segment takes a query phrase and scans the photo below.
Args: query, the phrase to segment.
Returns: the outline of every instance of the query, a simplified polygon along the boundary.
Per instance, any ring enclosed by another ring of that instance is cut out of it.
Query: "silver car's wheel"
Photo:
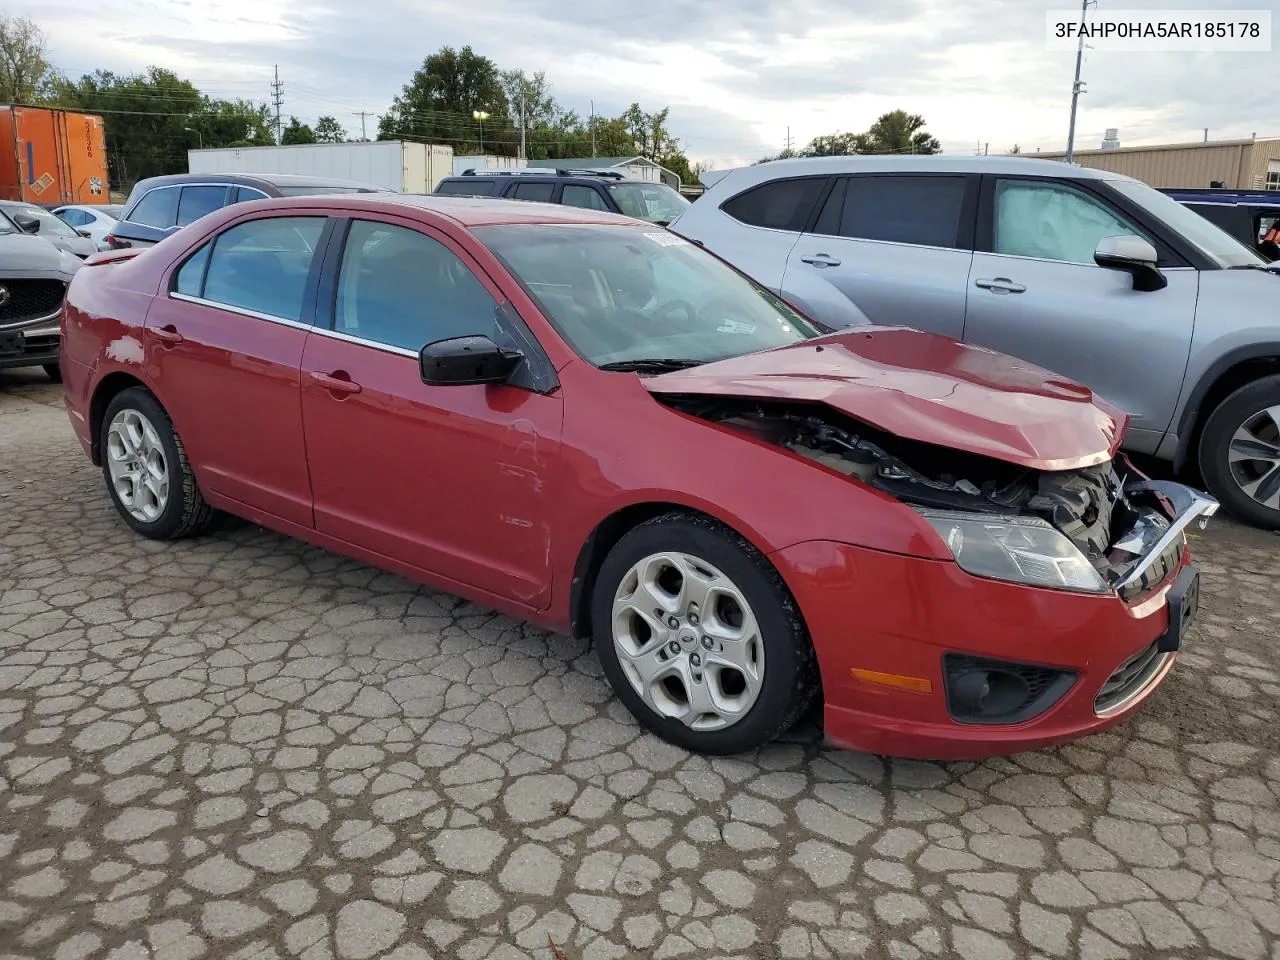
[[[1275,405],[1258,411],[1246,419],[1233,434],[1228,450],[1228,457],[1232,477],[1243,492],[1256,502],[1269,509],[1280,509],[1280,405]]]
[[[130,516],[145,523],[154,523],[164,511],[169,501],[170,471],[162,442],[154,424],[139,410],[128,408],[118,411],[110,422],[107,431],[106,457],[110,480],[120,503]]]
[[[631,566],[619,583],[613,601],[612,634],[617,659],[629,684],[651,710],[697,731],[723,730],[743,718],[757,702],[764,676],[765,659],[760,627],[743,591],[728,576],[700,558],[681,552],[652,553]]]

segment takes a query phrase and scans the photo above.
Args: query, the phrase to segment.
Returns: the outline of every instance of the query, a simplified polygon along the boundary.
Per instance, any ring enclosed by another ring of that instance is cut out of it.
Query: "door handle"
[[[162,327],[156,328],[152,331],[156,340],[167,346],[175,346],[184,342],[185,338],[181,333],[179,333],[174,325],[169,324]]]
[[[338,371],[333,374],[329,374],[313,371],[310,374],[311,379],[320,385],[334,393],[343,395],[360,393],[362,389],[361,385],[349,379],[345,373]]]
[[[1026,289],[1025,285],[1015,282],[1008,278],[997,277],[988,279],[978,279],[974,281],[975,286],[1000,294],[1015,293],[1023,293]]]
[[[841,261],[830,256],[824,253],[818,253],[808,256],[804,256],[800,258],[802,262],[821,268],[839,266]]]

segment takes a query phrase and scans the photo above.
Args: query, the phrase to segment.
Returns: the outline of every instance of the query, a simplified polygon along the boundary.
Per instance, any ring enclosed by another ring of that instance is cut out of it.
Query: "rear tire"
[[[62,375],[59,364],[55,362],[42,365],[42,369],[53,383],[62,383]]]
[[[1208,490],[1237,518],[1264,529],[1280,529],[1280,374],[1257,379],[1232,393],[1214,409],[1205,425],[1199,445],[1199,467]]]
[[[807,711],[820,689],[816,658],[800,613],[775,567],[742,537],[711,519],[673,512],[644,522],[623,536],[608,554],[597,575],[592,596],[592,636],[604,672],[614,690],[641,725],[663,739],[691,751],[717,755],[737,754],[760,748],[794,725]]]
[[[200,492],[184,448],[166,411],[150,392],[141,387],[134,387],[118,393],[108,404],[100,430],[100,444],[103,474],[111,498],[126,523],[138,533],[151,539],[170,540],[193,536],[208,528],[216,513],[207,503]]]

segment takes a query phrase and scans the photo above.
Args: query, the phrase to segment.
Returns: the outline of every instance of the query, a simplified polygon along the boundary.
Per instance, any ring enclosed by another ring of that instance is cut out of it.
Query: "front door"
[[[429,341],[473,334],[495,335],[499,291],[449,239],[418,224],[357,220],[351,223],[338,267],[329,327],[309,337],[302,363],[302,408],[318,530],[444,578],[540,609],[550,604],[550,513],[562,418],[561,399],[506,385],[426,386],[421,379],[418,352]]]
[[[963,335],[966,283],[970,266],[978,177],[965,175],[869,174],[839,178],[810,232],[806,232],[789,252],[781,294],[826,324],[841,328],[855,322],[909,326],[959,339]]]
[[[1131,416],[1127,445],[1141,452],[1154,452],[1171,420],[1181,387],[1189,353],[1198,288],[1198,272],[1186,266],[1164,269],[1169,285],[1152,293],[1135,290],[1129,273],[1097,266],[1092,255],[1101,238],[1133,234],[1157,241],[1101,197],[1073,184],[1037,179],[994,178],[986,189],[983,205],[987,251],[974,253],[969,282],[964,340],[1011,354],[1084,384]]]
[[[155,299],[146,317],[145,346],[153,382],[197,468],[203,488],[296,524],[311,526],[312,516],[299,395],[299,369],[309,325],[302,317],[309,284],[314,284],[313,264],[326,221],[325,216],[263,217],[234,224],[193,252],[177,269],[169,290]]]

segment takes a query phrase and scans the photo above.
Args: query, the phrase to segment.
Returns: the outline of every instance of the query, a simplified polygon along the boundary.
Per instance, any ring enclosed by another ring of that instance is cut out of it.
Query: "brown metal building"
[[[1210,187],[1217,180],[1226,188],[1280,190],[1280,138],[1268,138],[1201,142],[1074,151],[1074,161],[1082,166],[1112,171],[1141,180],[1154,187]],[[1037,157],[1056,160],[1064,160],[1064,152],[1033,154]]]

